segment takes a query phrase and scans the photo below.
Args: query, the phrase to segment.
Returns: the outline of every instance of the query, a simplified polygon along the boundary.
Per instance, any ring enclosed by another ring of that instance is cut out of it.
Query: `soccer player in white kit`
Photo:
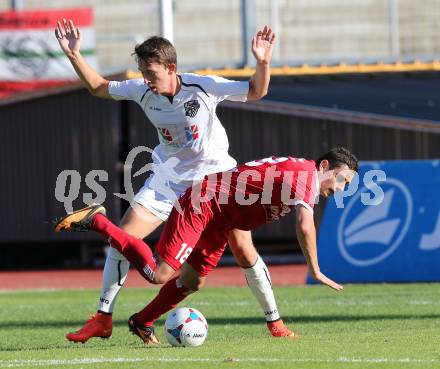
[[[226,133],[215,112],[217,104],[223,100],[242,101],[260,99],[267,94],[270,77],[270,63],[275,35],[267,25],[252,39],[252,51],[256,61],[256,71],[249,81],[233,81],[214,76],[204,76],[187,73],[177,74],[177,57],[175,48],[169,41],[161,37],[152,37],[135,47],[134,55],[143,78],[119,82],[106,80],[88,65],[80,54],[81,34],[71,21],[63,20],[56,26],[55,33],[62,50],[66,54],[79,77],[93,96],[119,100],[132,100],[138,103],[157,130],[160,143],[154,150],[153,157],[155,169],[136,196],[120,223],[121,228],[133,236],[142,239],[146,237],[168,218],[175,200],[196,181],[211,173],[229,170],[236,166],[236,162],[228,153],[229,144]],[[267,268],[253,245],[250,231],[237,230],[232,230],[228,243],[237,262],[243,269],[248,284],[263,310],[270,333],[276,337],[289,337],[294,335],[283,322],[279,315]],[[81,329],[66,335],[67,340],[83,343],[93,337],[109,338],[112,332],[112,314],[117,296],[126,278],[130,264],[115,248],[109,248],[103,274],[102,289],[97,313],[88,320]]]

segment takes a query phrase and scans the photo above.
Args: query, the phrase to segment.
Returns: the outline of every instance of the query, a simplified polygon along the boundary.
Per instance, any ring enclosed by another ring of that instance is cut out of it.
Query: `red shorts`
[[[223,253],[226,246],[229,234],[229,230],[220,224],[214,215],[219,213],[212,210],[212,202],[203,203],[199,214],[194,211],[191,206],[184,206],[189,203],[182,198],[182,213],[180,213],[174,208],[161,234],[160,239],[156,245],[156,251],[163,261],[170,265],[173,269],[178,270],[185,261],[195,269],[200,275],[205,276],[216,267]]]

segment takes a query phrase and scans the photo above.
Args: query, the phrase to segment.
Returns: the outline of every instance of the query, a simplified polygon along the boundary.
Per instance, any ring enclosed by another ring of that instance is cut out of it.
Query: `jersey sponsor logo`
[[[170,132],[167,128],[161,128],[159,127],[157,128],[160,135],[165,143],[171,143],[173,140],[173,138]]]
[[[162,111],[162,109],[158,107],[153,106],[149,106],[149,110],[160,111]]]
[[[345,209],[338,226],[338,246],[343,257],[351,264],[357,266],[367,266],[374,265],[381,262],[393,253],[398,247],[408,232],[412,217],[413,209],[413,201],[407,186],[397,179],[388,178],[384,187],[384,200],[378,205],[364,207],[359,199],[364,189],[358,192],[358,194],[352,198]],[[397,205],[398,204],[404,204],[404,211]]]
[[[191,100],[184,103],[184,107],[186,116],[188,116],[192,118],[195,117],[200,107],[200,105],[198,101],[196,100]]]
[[[199,129],[197,125],[191,125],[190,127],[186,127],[184,128],[187,140],[189,142],[196,140],[199,138]]]
[[[158,132],[160,141],[163,144],[178,147],[186,147],[190,143],[200,138],[199,129],[198,125],[194,124],[186,127],[182,127],[174,126],[171,128],[157,127]]]

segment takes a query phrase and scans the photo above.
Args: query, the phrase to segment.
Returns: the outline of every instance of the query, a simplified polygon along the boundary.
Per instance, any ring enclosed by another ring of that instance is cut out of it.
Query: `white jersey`
[[[228,170],[236,166],[236,161],[228,153],[229,145],[226,133],[216,114],[216,106],[223,100],[246,101],[249,88],[248,81],[234,81],[215,76],[204,76],[187,73],[177,75],[181,80],[181,88],[171,101],[168,97],[153,93],[145,83],[143,79],[126,80],[121,82],[111,81],[109,85],[109,93],[115,100],[132,100],[138,103],[157,130],[160,144],[154,148],[153,159],[155,166],[154,173],[164,177],[174,182],[199,180],[208,174]]]

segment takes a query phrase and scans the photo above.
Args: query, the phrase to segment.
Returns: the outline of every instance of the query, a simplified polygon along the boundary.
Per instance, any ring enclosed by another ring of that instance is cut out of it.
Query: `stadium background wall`
[[[49,92],[37,92],[24,97],[0,101],[0,155],[2,162],[0,169],[0,248],[2,252],[0,268],[9,268],[60,266],[91,266],[96,258],[93,253],[105,243],[92,233],[55,235],[52,231],[51,220],[64,213],[64,205],[55,199],[55,185],[58,174],[65,169],[77,170],[81,177],[81,186],[78,199],[73,202],[74,209],[83,205],[82,194],[91,191],[85,184],[85,177],[90,170],[101,169],[108,173],[108,181],[100,182],[107,194],[105,202],[110,218],[117,222],[128,204],[112,194],[123,193],[123,164],[130,149],[140,144],[152,148],[157,144],[157,134],[139,107],[133,103],[101,100],[93,97],[79,85],[55,89]],[[404,128],[396,128],[350,122],[348,118],[338,120],[333,117],[326,118],[325,110],[321,111],[320,118],[293,112],[282,113],[278,110],[261,109],[261,105],[224,103],[217,112],[229,136],[231,153],[239,162],[243,162],[276,154],[315,158],[321,153],[334,146],[343,145],[354,151],[360,160],[425,159],[439,157],[440,135],[408,125]],[[288,217],[254,232],[254,239],[259,250],[269,243],[282,245],[296,243],[292,217]],[[149,158],[145,154],[135,161],[132,173],[142,167]],[[136,193],[145,180],[145,174],[133,180],[133,187]],[[323,205],[319,205],[316,213],[318,224]],[[273,247],[271,252],[287,252],[281,247]],[[157,239],[158,231],[150,239]]]

